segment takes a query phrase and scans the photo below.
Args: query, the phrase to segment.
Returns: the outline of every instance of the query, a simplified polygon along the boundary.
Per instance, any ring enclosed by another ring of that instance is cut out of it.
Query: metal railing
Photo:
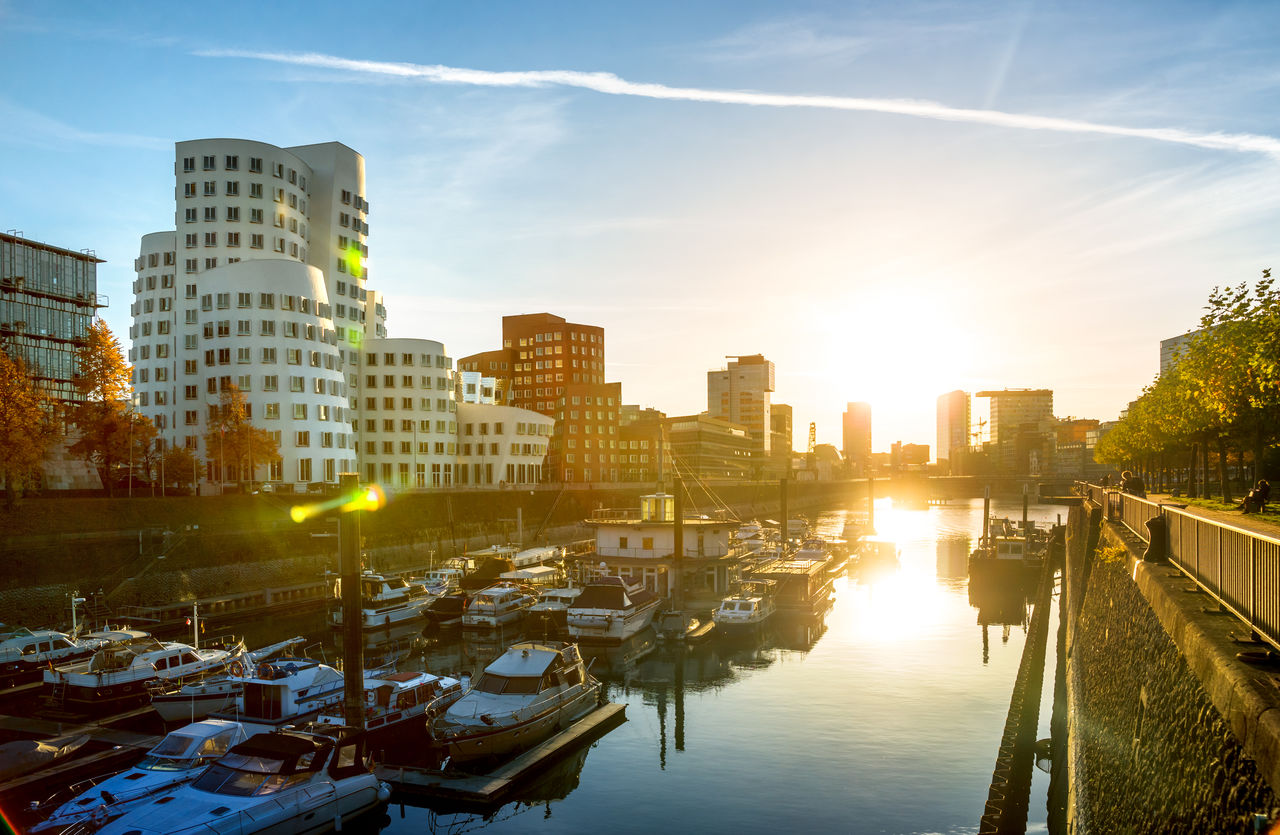
[[[1151,518],[1164,517],[1167,533],[1166,558],[1226,609],[1242,621],[1265,642],[1280,650],[1280,539],[1186,512],[1183,505],[1156,502],[1119,492],[1081,483],[1090,499],[1103,506],[1108,520],[1122,524],[1141,540],[1150,543],[1150,536],[1146,524]]]

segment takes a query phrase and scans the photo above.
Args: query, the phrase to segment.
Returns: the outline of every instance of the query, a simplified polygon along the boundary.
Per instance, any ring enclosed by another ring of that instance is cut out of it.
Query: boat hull
[[[599,684],[595,683],[556,708],[539,714],[517,724],[499,728],[490,728],[445,740],[441,746],[452,764],[505,757],[518,753],[542,742],[554,733],[571,725],[595,707],[598,700]]]
[[[572,640],[583,645],[616,646],[637,634],[650,625],[661,603],[660,599],[654,599],[627,613],[598,610],[569,610],[567,617],[567,628]]]

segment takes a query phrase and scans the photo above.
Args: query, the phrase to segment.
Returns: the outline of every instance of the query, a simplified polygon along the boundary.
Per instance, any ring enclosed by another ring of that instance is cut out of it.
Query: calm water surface
[[[851,575],[837,579],[835,602],[824,618],[782,620],[756,641],[713,640],[685,651],[651,650],[646,640],[597,659],[592,670],[607,683],[609,700],[626,703],[627,721],[486,816],[392,804],[383,815],[345,831],[398,833],[437,832],[683,832],[819,831],[885,833],[975,833],[984,804],[1025,636],[1026,609],[1021,595],[996,600],[980,610],[971,604],[965,559],[982,526],[981,500],[917,510],[896,509],[886,498],[876,503],[876,532],[899,543],[900,567],[871,578]],[[479,670],[519,633],[499,640],[457,636],[406,636],[395,646],[371,651],[401,655],[402,669],[426,666],[433,671]],[[1046,777],[1038,773],[1031,804],[1032,829],[1043,829]],[[1060,506],[1032,506],[1032,519],[1052,522],[1067,510]],[[835,510],[818,521],[838,534],[846,513]],[[993,513],[1020,517],[1021,504],[994,502]],[[1040,736],[1047,736],[1048,698],[1043,701]]]

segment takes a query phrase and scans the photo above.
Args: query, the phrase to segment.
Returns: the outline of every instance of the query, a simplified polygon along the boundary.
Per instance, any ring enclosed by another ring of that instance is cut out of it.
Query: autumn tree
[[[48,449],[61,432],[54,402],[30,374],[21,359],[13,359],[0,350],[0,478],[3,482],[8,507],[13,508],[36,478]]]
[[[180,446],[169,446],[160,456],[160,463],[159,480],[165,485],[194,490],[197,474],[197,458],[190,450]]]
[[[255,468],[279,460],[278,444],[270,432],[252,424],[249,406],[239,388],[232,383],[221,391],[219,404],[211,415],[205,437],[206,459],[221,471],[221,480],[226,481],[226,468],[231,468],[236,474],[237,482],[243,484],[246,472],[252,486]]]
[[[80,436],[69,449],[96,468],[108,495],[112,495],[115,470],[124,462],[141,459],[141,452],[156,434],[150,420],[132,410],[131,368],[126,362],[119,342],[104,321],[96,318],[90,325],[76,352],[77,373],[75,384],[83,400],[71,409],[70,418]]]

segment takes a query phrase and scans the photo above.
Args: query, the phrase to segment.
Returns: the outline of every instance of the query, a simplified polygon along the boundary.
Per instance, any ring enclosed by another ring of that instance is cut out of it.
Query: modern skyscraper
[[[850,467],[854,476],[867,476],[872,444],[871,404],[863,402],[849,402],[843,415],[842,426],[843,453],[846,462]]]
[[[936,458],[939,467],[944,473],[961,474],[963,468],[961,460],[969,445],[971,417],[970,399],[968,393],[961,390],[956,390],[937,397],[937,435]]]
[[[707,371],[708,416],[745,427],[754,441],[761,461],[767,460],[772,446],[771,394],[775,389],[775,365],[761,354],[731,357],[726,369]]]
[[[352,424],[360,385],[361,347],[366,338],[385,337],[385,308],[366,287],[367,223],[363,157],[338,142],[285,148],[237,138],[178,142],[175,149],[175,230],[145,235],[135,267],[131,360],[139,409],[154,421],[163,443],[184,445],[206,458],[208,480],[230,480],[232,465],[204,447],[204,435],[225,391],[234,385],[244,393],[251,421],[275,433],[282,460],[246,475],[304,489],[311,482],[336,480],[336,472],[355,471],[357,446]]]
[[[1056,423],[1053,417],[1053,395],[1051,390],[1039,389],[1006,389],[1002,390],[978,392],[976,396],[990,398],[990,419],[989,423],[991,463],[998,474],[1020,475],[1045,474],[1050,467],[1054,451]]]
[[[77,372],[75,351],[98,308],[106,305],[97,295],[96,265],[104,262],[89,251],[71,251],[6,233],[0,235],[0,348],[15,359],[21,359],[32,376],[45,387],[50,396],[67,404],[81,400],[74,383]]]

